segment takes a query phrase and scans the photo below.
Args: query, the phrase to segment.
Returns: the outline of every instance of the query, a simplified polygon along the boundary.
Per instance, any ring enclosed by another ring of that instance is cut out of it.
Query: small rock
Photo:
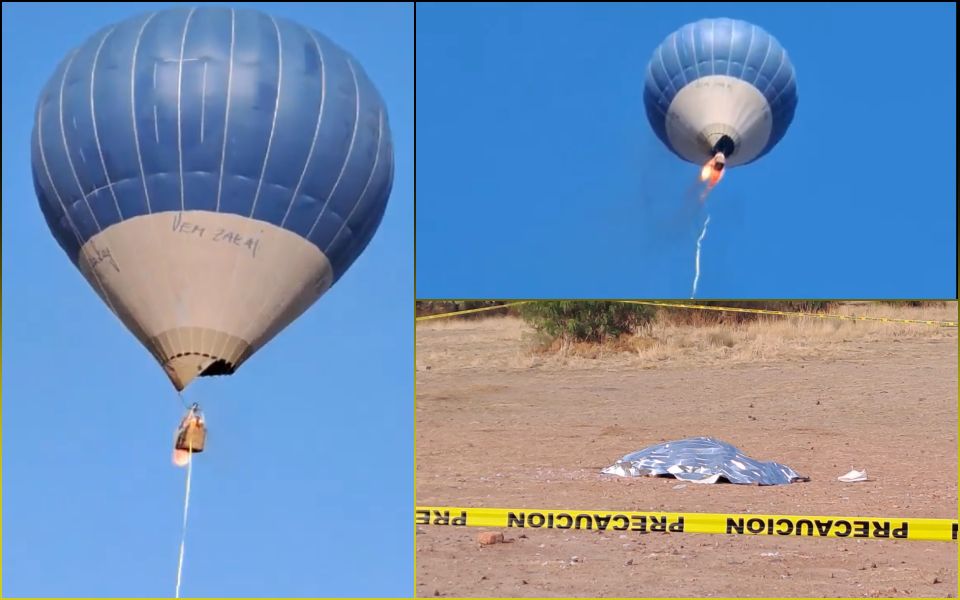
[[[623,564],[626,566],[630,566],[634,564],[634,563],[633,559],[629,559]]]
[[[528,584],[527,580],[521,580],[521,582],[523,585],[527,585]]]
[[[932,581],[932,584],[937,584],[941,583],[941,581],[938,577],[934,577]]]
[[[478,535],[477,540],[480,545],[483,546],[491,545],[499,543],[503,543],[504,539],[502,533],[498,532],[483,532]]]
[[[877,568],[877,564],[874,562],[875,563],[871,563],[871,567],[872,569],[876,569]]]
[[[526,534],[522,534],[517,537],[520,539],[527,539],[528,536]]]
[[[436,597],[438,597],[440,596],[440,592],[437,590],[435,590],[433,595]]]
[[[580,560],[578,556],[572,556],[570,560],[571,563],[576,563],[580,562]]]

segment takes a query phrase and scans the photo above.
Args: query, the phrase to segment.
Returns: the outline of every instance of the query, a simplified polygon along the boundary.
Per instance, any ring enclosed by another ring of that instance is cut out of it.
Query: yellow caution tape
[[[958,321],[921,320],[917,319],[902,319],[861,315],[845,315],[825,313],[796,312],[746,308],[690,304],[661,301],[629,300],[615,300],[614,302],[670,308],[676,308],[741,313],[760,314],[803,318],[832,319],[854,321],[868,321],[909,324],[917,324],[946,327],[958,327]],[[533,301],[525,300],[494,306],[416,317],[416,321],[423,321],[457,316],[467,314],[495,310],[525,304]]]
[[[788,537],[829,537],[871,539],[899,539],[957,542],[958,521],[949,519],[897,518],[737,514],[634,512],[443,507],[416,507],[415,522],[420,525],[495,527],[499,528],[585,530],[675,533],[694,533],[740,535],[766,535]]]
[[[445,318],[467,314],[475,313],[500,309],[523,304],[530,302],[531,301],[518,301],[500,305],[470,309],[452,312],[416,317],[416,321],[422,321]]]
[[[825,319],[832,319],[856,321],[871,321],[910,324],[919,324],[949,327],[958,327],[958,321],[947,321],[891,318],[860,315],[846,315],[823,313],[817,313],[782,311],[733,307],[727,307],[666,302],[631,300],[620,300],[624,303],[663,307],[705,310],[724,312],[732,312],[758,314]]]

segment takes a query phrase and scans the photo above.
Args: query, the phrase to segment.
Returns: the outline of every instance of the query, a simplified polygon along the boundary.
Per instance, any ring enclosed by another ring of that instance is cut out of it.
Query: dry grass
[[[545,368],[645,368],[689,364],[745,363],[776,359],[811,360],[838,357],[867,343],[908,338],[936,339],[957,336],[957,329],[915,324],[769,316],[746,322],[692,324],[678,320],[661,311],[656,319],[633,335],[627,335],[603,344],[569,343],[541,338],[518,317],[496,317],[467,321],[456,319],[429,321],[417,325],[417,369],[500,368],[510,369]],[[835,314],[946,321],[957,321],[957,302],[938,302],[917,307],[865,302],[835,304],[830,311]]]
[[[428,321],[417,324],[416,360],[417,370],[428,370],[436,366],[446,368],[498,367],[503,368],[522,367],[533,358],[527,356],[524,341],[533,334],[519,317],[507,316],[478,319],[451,319]]]

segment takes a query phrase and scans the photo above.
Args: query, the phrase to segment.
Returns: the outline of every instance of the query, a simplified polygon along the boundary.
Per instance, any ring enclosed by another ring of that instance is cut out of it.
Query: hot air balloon
[[[644,97],[647,116],[656,135],[675,155],[700,166],[708,162],[719,172],[725,164],[729,167],[751,163],[768,152],[782,139],[791,122],[798,102],[796,73],[785,51],[775,38],[758,26],[739,20],[719,18],[702,20],[684,26],[667,37],[655,50],[647,68]]]
[[[383,100],[356,60],[321,34],[297,24],[256,11],[225,8],[177,8],[137,16],[101,30],[63,58],[39,96],[32,140],[32,175],[41,210],[55,239],[101,298],[160,363],[178,391],[198,376],[229,374],[302,313],[345,273],[366,247],[381,221],[392,184],[394,164],[390,130]]]

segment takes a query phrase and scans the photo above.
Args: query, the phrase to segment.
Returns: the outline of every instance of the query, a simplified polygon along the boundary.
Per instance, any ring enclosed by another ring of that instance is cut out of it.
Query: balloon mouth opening
[[[235,372],[235,366],[231,363],[223,359],[217,359],[199,373],[200,377],[231,375]]]
[[[153,348],[161,350],[155,354],[177,390],[182,390],[198,377],[209,377],[233,374],[236,370],[252,352],[250,345],[241,338],[222,332],[211,329],[195,327],[184,327],[170,330],[154,338]]]
[[[177,354],[163,364],[168,375],[177,390],[181,391],[190,384],[190,382],[199,377],[209,377],[230,375],[234,373],[240,362],[217,357],[207,353],[191,352]]]
[[[729,157],[733,155],[736,149],[736,145],[733,139],[727,135],[722,135],[713,146],[712,150],[715,154],[720,153],[727,157]]]

